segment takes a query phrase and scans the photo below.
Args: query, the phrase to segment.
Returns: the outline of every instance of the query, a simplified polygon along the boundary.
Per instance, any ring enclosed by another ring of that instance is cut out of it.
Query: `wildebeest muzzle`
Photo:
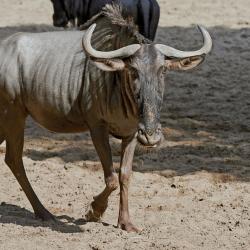
[[[139,123],[138,130],[137,139],[143,146],[150,147],[155,147],[161,143],[163,137],[162,133],[161,126],[159,123],[156,128],[157,129],[146,129],[144,125],[141,123]]]

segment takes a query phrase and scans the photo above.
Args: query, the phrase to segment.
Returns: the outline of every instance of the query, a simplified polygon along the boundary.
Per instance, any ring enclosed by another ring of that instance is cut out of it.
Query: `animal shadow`
[[[51,221],[45,222],[35,218],[34,214],[28,210],[19,206],[14,205],[3,202],[0,205],[0,223],[5,224],[14,224],[19,225],[24,227],[28,226],[33,227],[43,227],[50,228],[51,230],[63,233],[78,233],[83,231],[80,227],[80,225],[84,225],[88,222],[83,218],[79,219],[75,219],[71,217],[64,215],[56,217],[56,221]]]

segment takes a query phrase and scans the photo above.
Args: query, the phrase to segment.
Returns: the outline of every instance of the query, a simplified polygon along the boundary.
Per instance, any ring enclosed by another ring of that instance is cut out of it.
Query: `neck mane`
[[[121,6],[112,4],[110,5],[106,5],[100,13],[93,17],[83,25],[81,26],[80,30],[85,30],[94,23],[97,23],[96,28],[93,34],[91,43],[94,48],[101,51],[112,51],[131,44],[147,44],[152,43],[138,32],[138,27],[134,22],[132,17],[123,17]],[[102,71],[97,68],[91,69],[89,77],[90,77],[91,81],[100,84],[100,81],[104,81],[104,84],[106,99],[105,105],[107,110],[112,111],[112,96],[115,90],[119,89],[119,102],[121,105],[125,117],[133,116],[137,115],[137,107],[133,91],[133,84],[131,76],[128,70],[124,70],[120,72],[108,72]],[[101,113],[106,113],[104,109]]]

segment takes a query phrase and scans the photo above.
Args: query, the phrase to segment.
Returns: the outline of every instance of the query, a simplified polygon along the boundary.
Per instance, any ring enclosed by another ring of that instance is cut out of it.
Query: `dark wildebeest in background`
[[[18,33],[1,42],[0,47],[0,143],[6,140],[6,152],[5,161],[17,179],[30,202],[37,217],[46,220],[54,218],[50,213],[41,203],[32,188],[26,175],[22,159],[25,119],[30,114],[40,125],[54,132],[81,132],[89,130],[95,147],[101,161],[104,172],[106,187],[99,195],[95,196],[90,209],[86,216],[88,220],[98,221],[107,208],[109,195],[120,185],[120,203],[118,225],[128,231],[138,231],[130,219],[128,207],[128,184],[132,169],[133,154],[138,141],[146,147],[153,147],[160,143],[162,136],[160,122],[160,112],[163,100],[164,86],[164,72],[170,70],[187,70],[195,67],[200,64],[211,49],[212,43],[210,35],[204,28],[199,27],[205,42],[200,50],[187,52],[180,51],[165,45],[152,43],[139,34],[134,23],[122,18],[119,6],[106,6],[105,10],[86,24],[87,31],[69,31],[38,33]],[[118,177],[113,167],[111,149],[109,143],[109,134],[122,139],[121,163]]]
[[[113,3],[120,3],[123,8],[123,14],[125,17],[130,16],[134,17],[135,22],[139,27],[139,32],[148,39],[153,40],[155,36],[159,20],[160,12],[160,8],[156,0],[51,0],[53,4],[54,11],[53,18],[53,22],[54,26],[62,27],[66,27],[69,23],[74,26],[76,25],[79,26],[83,24],[92,17],[101,11],[101,10],[106,4]]]

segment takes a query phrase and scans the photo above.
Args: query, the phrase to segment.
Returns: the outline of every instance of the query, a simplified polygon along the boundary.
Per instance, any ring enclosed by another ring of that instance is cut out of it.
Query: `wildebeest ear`
[[[95,59],[91,61],[100,69],[104,71],[119,71],[124,69],[125,68],[125,64],[123,60],[119,59]]]
[[[200,56],[196,56],[180,59],[171,59],[165,60],[165,67],[169,70],[189,70],[197,66],[202,63],[205,57],[202,55]]]

